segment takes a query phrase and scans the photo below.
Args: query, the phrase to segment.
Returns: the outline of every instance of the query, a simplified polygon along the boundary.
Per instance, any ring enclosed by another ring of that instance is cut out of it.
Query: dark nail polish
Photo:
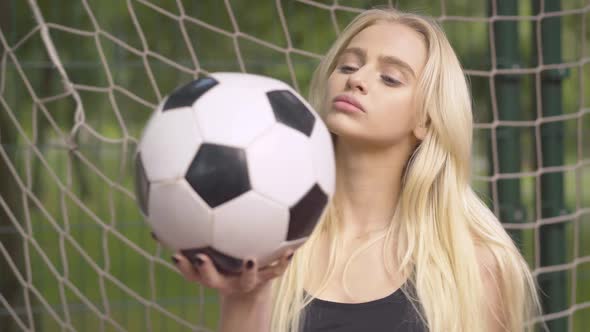
[[[195,256],[195,260],[197,264],[198,267],[199,265],[199,267],[203,265],[204,261],[204,260],[197,256],[196,258]]]
[[[178,258],[174,257],[176,256],[171,256],[171,260],[172,260],[174,264],[178,264],[179,261]]]
[[[252,260],[248,260],[246,264],[246,268],[248,269],[252,269],[254,265],[254,262]]]
[[[287,256],[287,260],[290,261],[293,257],[293,253],[292,253]]]

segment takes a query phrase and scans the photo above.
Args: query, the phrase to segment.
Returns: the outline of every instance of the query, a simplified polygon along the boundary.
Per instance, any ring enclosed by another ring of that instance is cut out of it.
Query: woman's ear
[[[422,122],[415,127],[413,131],[414,136],[420,141],[424,140],[424,137],[425,139],[427,133],[427,129],[428,129],[426,124]]]

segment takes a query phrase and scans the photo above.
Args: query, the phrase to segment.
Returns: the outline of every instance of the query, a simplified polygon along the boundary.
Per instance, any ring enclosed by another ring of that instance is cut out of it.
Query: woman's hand
[[[172,260],[185,278],[190,281],[196,282],[209,288],[217,289],[222,296],[227,297],[254,295],[258,293],[271,280],[282,275],[288,266],[293,254],[293,250],[287,250],[280,259],[265,267],[259,268],[255,259],[246,260],[240,275],[230,275],[222,274],[215,266],[210,258],[204,254],[197,254],[197,264],[193,265],[186,257],[179,253],[172,256]]]
[[[215,266],[210,257],[202,253],[197,254],[194,266],[182,253],[177,253],[171,257],[177,267],[186,279],[217,290],[220,295],[220,319],[219,332],[247,331],[270,332],[272,305],[272,293],[269,281],[283,274],[287,268],[294,252],[291,248],[283,253],[282,257],[270,265],[259,268],[255,259],[246,260],[241,269],[241,274],[231,275],[221,273]]]

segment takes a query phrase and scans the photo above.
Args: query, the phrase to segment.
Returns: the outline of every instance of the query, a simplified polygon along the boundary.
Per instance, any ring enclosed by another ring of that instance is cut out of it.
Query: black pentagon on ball
[[[192,187],[212,209],[250,190],[251,188],[248,172],[246,154],[243,149],[214,144],[207,143],[201,145],[186,174],[185,178]]]
[[[192,106],[195,101],[206,92],[213,87],[218,84],[218,81],[210,77],[205,77],[193,81],[185,85],[180,87],[173,91],[167,99],[163,107],[162,111],[165,111],[182,107],[188,107]]]
[[[287,90],[275,90],[275,91],[266,92],[277,121],[282,123],[294,129],[303,133],[309,137],[312,133],[315,122],[315,118],[308,108],[302,103],[300,99],[291,92]]]
[[[135,187],[138,203],[144,215],[148,216],[148,208],[149,192],[150,184],[147,178],[141,157],[140,153],[137,153],[135,160]]]
[[[181,250],[180,251],[192,264],[194,266],[198,266],[197,257],[198,254],[204,254],[210,258],[217,269],[219,271],[224,274],[232,275],[233,274],[238,274],[241,269],[243,265],[243,260],[226,255],[218,251],[211,247],[204,247],[202,248],[197,248]]]
[[[316,183],[304,196],[301,200],[294,205],[290,210],[290,217],[287,237],[287,241],[290,241],[309,236],[313,230],[323,211],[328,201],[328,197]]]

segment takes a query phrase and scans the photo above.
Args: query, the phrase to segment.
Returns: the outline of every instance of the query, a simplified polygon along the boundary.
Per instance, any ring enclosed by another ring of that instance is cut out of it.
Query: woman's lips
[[[357,100],[352,97],[344,95],[340,95],[333,99],[333,107],[338,110],[345,112],[351,113],[355,113],[364,112],[364,110],[362,106]]]

